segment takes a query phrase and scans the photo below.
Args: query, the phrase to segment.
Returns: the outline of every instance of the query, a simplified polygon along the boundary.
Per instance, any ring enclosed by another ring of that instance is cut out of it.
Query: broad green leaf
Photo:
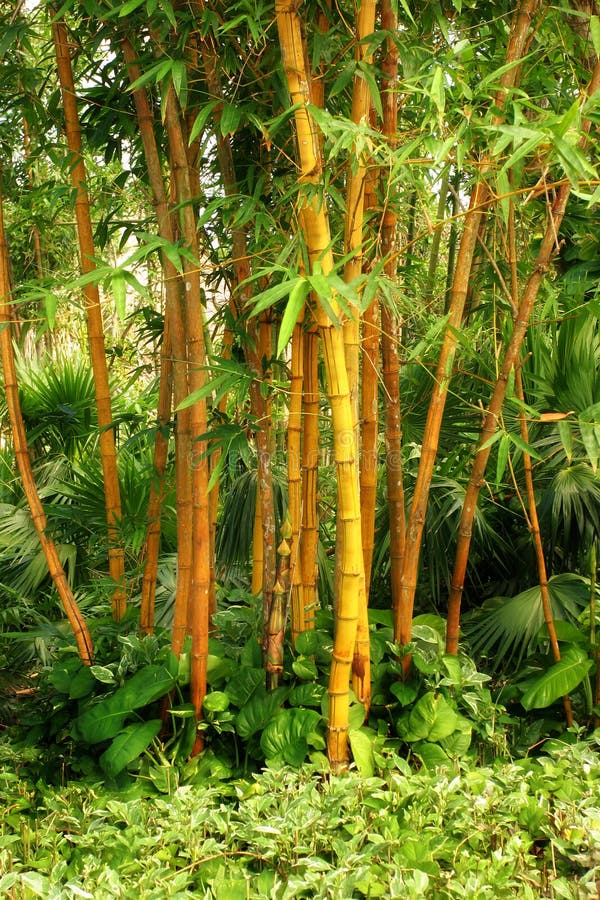
[[[443,696],[430,691],[420,698],[411,711],[408,720],[408,733],[404,739],[412,741],[424,739],[434,742],[450,735],[456,728],[458,721],[458,716]]]
[[[264,685],[265,679],[264,669],[256,667],[243,666],[237,669],[234,676],[228,684],[227,688],[227,692],[231,702],[235,706],[239,708],[243,707],[254,693],[259,685]]]
[[[419,692],[419,686],[413,682],[405,682],[401,680],[391,684],[390,689],[391,693],[396,697],[402,706],[407,706],[414,702]]]
[[[230,704],[230,698],[227,693],[220,691],[212,691],[207,693],[203,702],[203,709],[207,712],[216,713],[226,711]]]
[[[578,687],[593,666],[593,660],[589,659],[585,651],[579,647],[572,647],[566,651],[561,660],[550,667],[525,693],[521,699],[521,703],[526,710],[548,707],[561,697],[565,696]]]
[[[167,694],[175,686],[175,680],[168,670],[162,666],[148,665],[136,672],[127,683],[110,696],[85,710],[73,723],[73,732],[76,739],[92,744],[113,738],[122,728],[126,718],[132,711],[141,708]]]
[[[309,657],[303,656],[299,656],[293,661],[292,666],[294,672],[298,678],[307,681],[315,679],[318,677],[318,670],[313,660]]]
[[[373,740],[375,733],[370,730],[364,729],[359,730],[350,730],[348,734],[353,759],[359,772],[362,777],[367,778],[374,776]]]
[[[238,733],[243,739],[247,739],[253,735],[263,731],[279,710],[287,695],[287,688],[279,688],[271,692],[262,691],[255,693],[249,701],[245,704],[236,717],[236,728]]]
[[[96,686],[96,680],[88,667],[84,666],[75,676],[70,683],[69,696],[72,699],[81,699],[91,694]]]
[[[117,735],[105,752],[100,757],[99,762],[105,772],[111,777],[115,777],[144,752],[158,734],[162,726],[160,718],[145,722],[135,723],[129,726]]]
[[[313,736],[317,737],[316,733],[322,718],[316,711],[296,708],[290,708],[281,711],[275,718],[270,721],[262,733],[260,745],[267,761],[284,761],[291,765],[299,765],[304,759],[306,755],[309,741],[314,746]]]
[[[455,685],[460,685],[462,682],[462,672],[460,662],[458,658],[451,654],[444,654],[441,661],[443,666],[447,673],[447,679],[451,681]]]
[[[461,725],[448,736],[440,740],[440,745],[445,752],[451,757],[455,758],[463,756],[470,748],[472,737],[472,728],[466,719],[464,719],[465,725]]]
[[[116,677],[114,672],[112,669],[98,665],[93,665],[88,669],[95,679],[105,684],[116,684]]]
[[[420,758],[427,769],[443,768],[450,764],[450,760],[448,756],[438,744],[425,741],[421,741],[414,744],[411,750]]]
[[[325,689],[322,685],[313,682],[309,683],[304,683],[294,686],[289,693],[288,701],[291,706],[304,707],[312,707],[319,708],[321,704]]]

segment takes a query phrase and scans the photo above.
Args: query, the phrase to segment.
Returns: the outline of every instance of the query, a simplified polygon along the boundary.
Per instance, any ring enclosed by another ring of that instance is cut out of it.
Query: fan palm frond
[[[525,656],[529,654],[537,644],[540,630],[544,623],[541,591],[538,585],[522,592],[514,597],[496,597],[488,600],[477,610],[464,617],[463,625],[464,635],[472,651],[477,655],[487,657],[489,666],[495,671],[517,668]],[[588,580],[571,573],[565,573],[549,578],[548,589],[554,620],[575,623],[589,602],[590,590]]]

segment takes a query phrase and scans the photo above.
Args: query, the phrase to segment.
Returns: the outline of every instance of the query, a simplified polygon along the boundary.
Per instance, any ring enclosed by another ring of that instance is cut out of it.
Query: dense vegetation
[[[7,810],[0,840],[0,888],[7,897],[200,897],[234,900],[266,898],[435,897],[445,898],[596,897],[599,874],[600,811],[596,789],[600,775],[597,744],[570,746],[556,742],[535,759],[446,772],[412,771],[405,760],[390,753],[381,757],[379,775],[366,778],[355,774],[329,781],[318,766],[270,771],[252,778],[229,780],[225,771],[204,760],[184,770],[153,764],[172,780],[170,790],[157,794],[143,777],[118,793],[103,786],[77,783],[56,787],[31,778],[32,771],[39,773],[39,754],[17,756],[1,747],[0,797]]]
[[[361,1],[361,5],[151,0],[15,0],[0,9],[0,341],[3,381],[0,445],[0,721],[9,730],[0,750],[7,810],[0,836],[0,886],[7,895],[162,896],[193,891],[212,896],[487,896],[594,896],[598,874],[597,739],[600,716],[600,639],[597,578],[600,523],[600,241],[598,160],[600,16],[595,2],[499,3]],[[140,868],[147,844],[157,852]]]

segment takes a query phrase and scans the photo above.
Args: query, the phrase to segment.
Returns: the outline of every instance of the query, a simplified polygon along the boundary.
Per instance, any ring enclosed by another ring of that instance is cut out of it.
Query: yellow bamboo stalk
[[[287,470],[288,492],[288,512],[290,521],[291,623],[292,645],[294,646],[298,634],[305,630],[305,621],[301,561],[299,549],[300,543],[302,508],[301,500],[302,488],[302,479],[301,458],[303,379],[303,365],[304,331],[303,322],[299,321],[293,330],[291,348],[291,364],[290,397],[287,430]]]
[[[350,256],[344,267],[344,280],[348,283],[361,274],[363,269],[363,236],[365,189],[368,159],[364,153],[358,153],[355,145],[352,149],[352,157],[349,164],[346,203],[344,247],[345,254]],[[370,669],[370,642],[366,590],[364,582],[359,599],[359,613],[352,669],[352,686],[355,694],[365,707],[367,715],[370,705],[371,684]],[[354,441],[356,447],[360,447],[359,406],[360,362],[360,313],[352,309],[344,323],[345,358],[355,425]],[[366,40],[375,30],[376,0],[363,0],[357,10],[355,53],[357,64],[370,65],[373,59]],[[357,125],[368,123],[371,106],[371,97],[369,85],[358,69],[353,81],[351,116],[352,122]]]
[[[300,562],[302,582],[303,625],[305,631],[314,628],[315,611],[318,605],[318,564],[317,559],[319,535],[318,496],[319,422],[318,345],[318,330],[314,321],[305,331],[303,358],[304,386],[302,404],[303,439],[302,448],[302,480]]]
[[[340,554],[336,625],[329,689],[329,717],[327,733],[327,744],[330,763],[334,771],[342,770],[348,763],[349,682],[359,613],[360,591],[364,589],[364,580],[358,487],[358,470],[354,433],[355,424],[345,361],[343,334],[330,319],[322,307],[318,305],[316,315],[323,350],[328,396],[332,416],[334,451],[338,488],[338,524],[342,534]],[[277,0],[276,14],[283,66],[294,110],[297,139],[300,184],[320,185],[321,161],[313,123],[308,106],[310,102],[309,73],[304,54],[301,24],[295,5]],[[325,203],[301,197],[304,232],[312,272],[317,264],[326,277],[333,269],[330,232]],[[333,301],[333,312],[337,316],[340,307]]]

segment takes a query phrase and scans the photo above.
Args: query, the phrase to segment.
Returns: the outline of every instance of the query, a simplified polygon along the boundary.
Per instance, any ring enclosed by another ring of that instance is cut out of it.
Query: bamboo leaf
[[[508,460],[510,441],[509,435],[506,433],[502,433],[498,449],[497,465],[496,470],[496,486],[500,485],[502,481]]]
[[[383,117],[383,112],[381,98],[378,85],[377,84],[371,64],[361,61],[358,64],[357,74],[365,80],[369,88],[371,99],[373,106],[380,117]]]
[[[275,285],[256,295],[253,300],[253,304],[251,316],[257,316],[266,309],[273,305],[279,300],[288,295],[295,285],[297,280],[289,280]]]
[[[334,96],[343,91],[351,81],[354,75],[356,68],[356,61],[352,60],[344,66],[334,82],[329,93],[330,96]]]
[[[171,76],[174,88],[183,110],[185,110],[187,103],[187,68],[185,62],[181,58],[173,61],[171,69]]]
[[[600,57],[600,19],[597,15],[592,15],[589,22],[592,41],[595,54]]]
[[[306,279],[300,278],[296,283],[290,292],[289,299],[282,317],[278,338],[277,349],[277,355],[280,355],[290,339],[296,324],[302,311],[307,296],[310,290],[310,286]]]
[[[144,0],[130,0],[120,6],[118,10],[118,17],[125,17],[138,8],[146,1]]]
[[[223,136],[233,135],[237,129],[240,123],[242,114],[240,108],[233,104],[228,103],[224,105],[219,124],[220,131]]]
[[[218,101],[210,101],[202,106],[197,115],[191,128],[188,143],[191,145],[202,133],[208,121],[211,117],[219,104]]]
[[[126,316],[126,305],[127,285],[123,270],[116,270],[110,280],[112,295],[114,301],[117,315],[122,322]]]
[[[511,432],[506,432],[512,444],[513,444],[524,453],[528,454],[529,456],[538,460],[542,460],[543,458],[536,450],[519,435]]]
[[[440,66],[436,66],[434,71],[430,94],[434,104],[440,117],[443,115],[445,107],[445,95],[443,77],[443,71]]]
[[[521,699],[521,703],[526,710],[538,708],[546,708],[560,698],[569,694],[580,684],[593,666],[593,661],[589,659],[585,651],[579,647],[571,647],[564,655],[560,661],[556,663],[527,690]]]

